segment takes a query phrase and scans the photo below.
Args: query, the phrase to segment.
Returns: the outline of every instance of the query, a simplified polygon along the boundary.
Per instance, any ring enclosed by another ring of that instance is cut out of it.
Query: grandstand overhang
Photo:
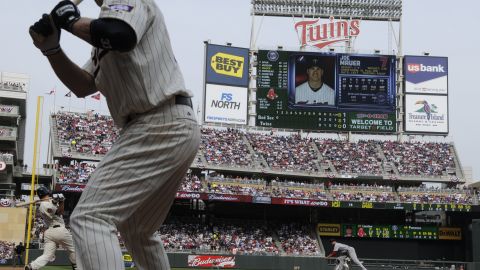
[[[327,18],[334,17],[378,21],[400,21],[402,14],[402,0],[357,0],[355,1],[349,0],[263,0],[252,0],[252,15],[263,16],[292,17],[306,17]]]

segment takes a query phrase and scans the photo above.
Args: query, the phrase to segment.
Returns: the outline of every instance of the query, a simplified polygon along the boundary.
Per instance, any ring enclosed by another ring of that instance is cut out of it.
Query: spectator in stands
[[[13,259],[13,267],[16,267],[17,263],[22,266],[23,266],[23,262],[22,257],[25,250],[25,247],[24,247],[22,242],[18,242],[20,243],[16,246],[15,247],[15,255]]]

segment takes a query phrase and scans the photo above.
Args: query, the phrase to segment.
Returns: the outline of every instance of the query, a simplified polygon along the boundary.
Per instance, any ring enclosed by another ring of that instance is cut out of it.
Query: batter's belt
[[[193,110],[192,102],[190,97],[186,97],[181,95],[176,95],[175,98],[175,104],[181,105],[185,105],[191,107]]]

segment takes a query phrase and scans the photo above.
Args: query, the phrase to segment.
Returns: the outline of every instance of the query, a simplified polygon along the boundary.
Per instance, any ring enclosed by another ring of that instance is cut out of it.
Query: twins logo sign
[[[229,86],[219,85],[207,84],[205,98],[205,122],[227,123],[234,124],[246,124],[247,115],[247,88]]]

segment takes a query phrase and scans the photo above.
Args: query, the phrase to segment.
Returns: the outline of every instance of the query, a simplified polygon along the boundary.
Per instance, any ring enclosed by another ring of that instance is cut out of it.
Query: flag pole
[[[42,111],[43,97],[38,95],[37,100],[36,123],[35,127],[34,140],[34,144],[32,168],[32,172],[30,190],[30,202],[33,201],[34,194],[35,188],[36,167],[37,163],[38,149],[38,143],[40,119],[41,109]],[[32,222],[33,204],[30,204],[28,212],[28,220],[26,240],[26,249],[25,262],[27,265],[28,261],[29,256],[31,232],[32,228]]]

